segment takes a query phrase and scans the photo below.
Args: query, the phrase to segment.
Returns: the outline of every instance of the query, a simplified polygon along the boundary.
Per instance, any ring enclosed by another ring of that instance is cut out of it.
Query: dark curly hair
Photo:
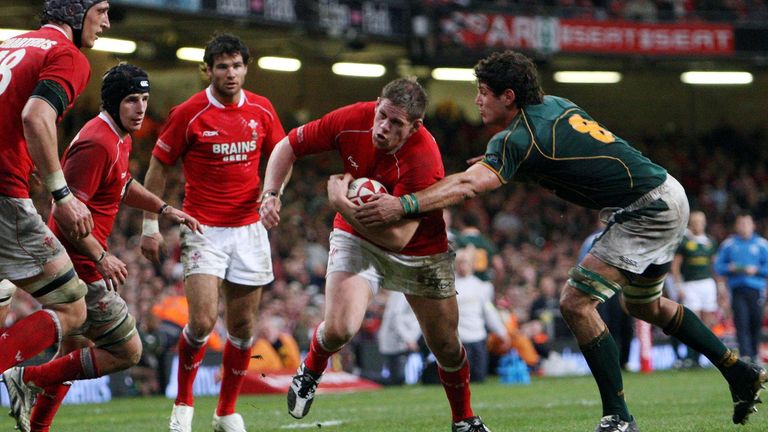
[[[205,49],[204,56],[204,62],[209,68],[213,68],[214,60],[218,56],[224,54],[232,56],[240,54],[245,65],[248,65],[250,60],[250,53],[246,44],[237,36],[227,33],[215,34],[208,43]]]
[[[537,68],[530,58],[520,53],[510,50],[495,52],[478,62],[474,68],[475,75],[480,83],[486,84],[497,96],[502,94],[506,88],[514,91],[516,97],[515,102],[518,108],[542,103],[544,94],[537,77]]]

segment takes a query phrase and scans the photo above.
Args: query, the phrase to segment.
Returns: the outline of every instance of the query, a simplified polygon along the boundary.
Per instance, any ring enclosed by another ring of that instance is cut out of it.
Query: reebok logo
[[[240,376],[246,376],[247,374],[247,370],[243,370],[231,369],[231,373],[232,371],[233,375]]]
[[[353,156],[349,156],[348,159],[349,162],[352,167],[356,170],[360,167],[359,166],[356,162],[352,157]]]
[[[219,134],[219,132],[215,130],[211,131],[203,131],[202,136],[205,137],[209,137],[218,136]]]
[[[22,362],[24,361],[24,357],[21,355],[21,351],[18,351],[15,356],[15,360],[18,362]]]

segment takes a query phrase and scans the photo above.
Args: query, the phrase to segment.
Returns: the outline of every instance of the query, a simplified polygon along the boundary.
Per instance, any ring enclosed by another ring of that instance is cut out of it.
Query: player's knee
[[[246,318],[242,319],[239,319],[229,323],[228,329],[228,333],[236,338],[245,340],[250,338],[254,336],[254,326],[255,324],[253,318]]]
[[[593,303],[586,295],[570,286],[566,285],[560,299],[560,309],[564,319],[570,322],[575,319],[579,318],[588,312],[590,308],[594,308]]]
[[[427,338],[427,344],[430,349],[438,360],[443,365],[450,366],[454,363],[458,362],[461,355],[461,344],[457,336],[455,337],[439,337]]]
[[[216,321],[215,317],[211,318],[206,316],[199,316],[192,319],[190,316],[190,320],[187,326],[188,330],[193,338],[200,340],[207,338],[213,330],[215,326]]]
[[[601,274],[579,265],[569,270],[569,278],[564,289],[560,304],[561,311],[566,321],[571,322],[591,313],[596,306],[598,302],[604,302],[621,291],[621,286],[617,283],[606,278]]]
[[[81,298],[74,301],[67,303],[48,305],[46,307],[56,313],[60,323],[62,335],[67,336],[80,329],[87,317],[87,311],[85,302],[83,298]]]
[[[353,338],[357,330],[352,328],[348,323],[340,322],[330,323],[326,320],[323,337],[324,341],[329,348],[333,347],[334,348],[343,346]]]

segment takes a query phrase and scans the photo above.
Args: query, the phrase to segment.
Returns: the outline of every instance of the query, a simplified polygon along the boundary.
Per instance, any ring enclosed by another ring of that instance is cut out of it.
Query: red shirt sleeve
[[[72,144],[68,149],[64,158],[63,171],[69,187],[78,199],[84,202],[89,201],[99,188],[100,184],[105,180],[108,168],[112,165],[112,161],[108,152],[104,147],[90,141],[79,141]]]
[[[186,133],[189,122],[185,110],[177,106],[170,111],[168,120],[163,128],[152,152],[153,156],[166,165],[174,165],[186,148],[188,143]]]
[[[69,104],[66,108],[69,109],[74,103],[76,98],[82,93],[86,86],[90,77],[90,65],[84,55],[79,51],[74,48],[70,49],[57,49],[48,56],[45,66],[38,78],[40,81],[45,80],[51,80],[60,84],[66,93]]]
[[[307,155],[319,153],[332,150],[336,148],[336,144],[335,139],[339,132],[343,129],[344,121],[349,113],[350,105],[333,111],[318,119],[292,130],[289,134],[289,141],[297,158]]]

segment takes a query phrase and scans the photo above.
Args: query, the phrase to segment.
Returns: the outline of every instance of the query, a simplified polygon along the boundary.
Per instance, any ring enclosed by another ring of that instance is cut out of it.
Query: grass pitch
[[[357,432],[450,432],[450,417],[448,405],[441,387],[416,385],[355,394],[318,394],[308,417],[298,421],[287,415],[285,396],[244,396],[239,399],[238,410],[245,419],[248,431],[295,431],[310,430]],[[649,375],[625,374],[625,386],[629,404],[642,432],[685,432],[768,431],[768,414],[760,412],[752,416],[747,426],[733,425],[731,421],[732,405],[726,383],[714,369],[692,371],[658,372]],[[529,386],[504,385],[492,380],[484,384],[473,386],[473,408],[494,432],[593,431],[601,415],[599,396],[591,376],[570,378],[534,378]],[[51,430],[105,432],[166,431],[172,401],[164,398],[129,398],[98,405],[70,405],[62,408]],[[197,398],[194,431],[211,431],[210,421],[217,401],[213,397]],[[0,419],[0,430],[12,430],[13,424],[10,418]]]

